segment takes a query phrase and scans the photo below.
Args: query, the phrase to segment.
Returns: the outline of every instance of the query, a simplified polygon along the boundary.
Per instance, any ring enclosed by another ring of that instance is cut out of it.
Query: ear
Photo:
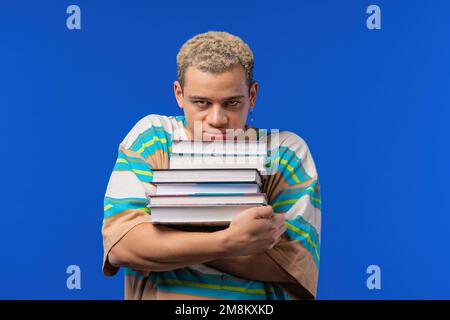
[[[250,100],[250,108],[254,108],[255,104],[256,97],[258,92],[258,82],[254,80],[250,86],[249,96]]]
[[[174,80],[174,91],[175,97],[177,101],[178,105],[182,110],[183,108],[183,91],[181,85],[177,79],[175,82]]]

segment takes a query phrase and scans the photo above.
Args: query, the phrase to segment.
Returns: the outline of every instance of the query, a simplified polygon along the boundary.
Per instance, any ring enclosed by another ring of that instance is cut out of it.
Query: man
[[[120,266],[125,268],[125,299],[315,299],[318,279],[321,216],[319,183],[313,159],[305,142],[297,135],[288,131],[278,132],[276,150],[278,165],[276,172],[263,177],[262,191],[267,194],[269,205],[247,210],[237,215],[226,229],[215,231],[187,231],[151,223],[151,211],[147,207],[148,197],[156,188],[151,182],[154,168],[168,168],[172,141],[176,139],[193,139],[195,134],[206,140],[224,138],[227,129],[250,129],[246,122],[249,110],[253,111],[259,86],[253,79],[253,55],[250,49],[240,38],[225,32],[209,32],[193,37],[184,44],[177,56],[178,80],[174,82],[174,91],[178,106],[184,110],[184,116],[165,116],[152,114],[140,120],[128,134],[119,146],[119,154],[106,191],[104,219],[102,230],[104,244],[103,273],[114,276]],[[200,132],[193,129],[200,124]]]

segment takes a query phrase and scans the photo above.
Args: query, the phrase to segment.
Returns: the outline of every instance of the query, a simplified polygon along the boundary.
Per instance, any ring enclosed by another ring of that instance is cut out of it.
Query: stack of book
[[[169,169],[155,169],[152,183],[156,185],[156,193],[149,197],[149,205],[153,223],[172,224],[211,225],[227,225],[236,214],[251,207],[267,205],[266,194],[261,192],[262,182],[261,174],[264,174],[267,154],[267,146],[265,142],[257,141],[211,141],[181,140],[173,142]]]

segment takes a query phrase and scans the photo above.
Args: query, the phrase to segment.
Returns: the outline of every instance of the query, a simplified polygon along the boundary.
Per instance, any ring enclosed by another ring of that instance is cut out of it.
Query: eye
[[[194,101],[194,103],[202,107],[206,106],[208,105],[208,101],[202,100],[197,100],[199,101]]]
[[[239,105],[240,101],[228,101],[227,104],[229,106],[233,106],[231,107]]]

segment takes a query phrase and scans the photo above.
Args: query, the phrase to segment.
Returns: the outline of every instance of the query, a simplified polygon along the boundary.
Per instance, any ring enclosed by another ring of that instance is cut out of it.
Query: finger
[[[255,218],[263,218],[270,219],[273,215],[273,210],[271,206],[267,205],[265,206],[261,206],[256,208]]]
[[[279,237],[280,237],[285,233],[287,229],[285,225],[283,223],[283,225],[279,230]]]
[[[280,228],[284,228],[285,229],[286,228],[286,224],[284,220],[285,219],[283,219],[280,224]]]
[[[277,236],[278,239],[281,239],[281,237],[286,231],[286,226],[281,227],[278,231]]]
[[[277,226],[281,226],[285,224],[284,223],[285,219],[284,214],[280,213],[278,213],[274,215],[273,220],[276,224]]]
[[[274,247],[280,243],[281,239],[281,237],[278,237],[280,238],[276,238],[278,239],[274,242],[273,247]]]
[[[273,246],[277,245],[281,240],[282,238],[283,233],[279,234],[278,234],[275,241],[273,242]]]

